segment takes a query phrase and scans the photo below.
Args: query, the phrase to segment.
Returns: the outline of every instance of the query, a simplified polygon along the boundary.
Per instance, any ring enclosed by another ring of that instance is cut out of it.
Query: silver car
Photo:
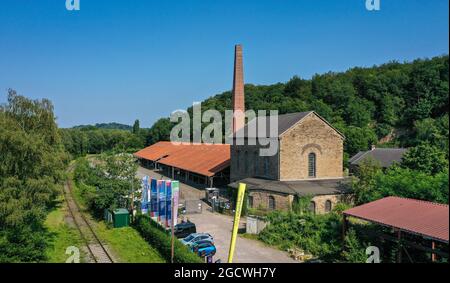
[[[193,233],[191,234],[185,238],[179,240],[184,244],[190,247],[194,244],[200,241],[208,241],[214,244],[214,240],[212,236],[210,234],[206,233]]]

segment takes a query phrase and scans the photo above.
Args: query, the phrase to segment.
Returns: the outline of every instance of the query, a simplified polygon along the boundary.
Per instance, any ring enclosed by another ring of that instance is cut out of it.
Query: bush
[[[362,263],[366,262],[367,258],[367,256],[365,252],[365,247],[371,246],[368,244],[361,243],[360,239],[357,236],[355,230],[351,229],[349,229],[345,238],[345,248],[343,252],[342,251],[342,255],[344,262],[353,263]]]
[[[149,216],[145,215],[137,215],[134,225],[135,228],[148,243],[153,247],[157,249],[160,254],[164,257],[167,262],[170,262],[171,258],[171,236],[158,224],[152,220]],[[203,263],[204,261],[185,246],[177,240],[175,240],[174,245],[174,263]]]
[[[334,212],[324,215],[315,215],[311,213],[307,213],[299,214],[291,212],[284,212],[274,211],[267,216],[270,223],[259,235],[259,239],[266,243],[277,247],[283,250],[295,247],[306,251],[318,257],[322,260],[329,262],[335,261],[339,259],[342,246],[341,233],[341,216]]]

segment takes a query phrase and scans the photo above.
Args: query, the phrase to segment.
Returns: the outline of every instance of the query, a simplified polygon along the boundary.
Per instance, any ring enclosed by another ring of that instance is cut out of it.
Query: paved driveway
[[[220,259],[224,262],[227,262],[233,223],[233,217],[217,213],[213,213],[206,209],[204,209],[202,214],[192,214],[187,216],[189,220],[195,223],[198,232],[205,232],[209,233],[214,237],[217,250],[217,253],[214,260]],[[295,263],[296,261],[289,257],[287,253],[267,246],[258,241],[237,236],[236,247],[233,262],[236,263]],[[244,227],[245,223],[240,223],[240,227]]]
[[[207,204],[203,203],[203,212],[200,214],[194,214],[186,215],[185,217],[196,224],[197,232],[206,232],[211,234],[214,238],[217,251],[214,261],[221,258],[222,262],[227,262],[233,222],[233,217],[216,213],[211,213]],[[296,261],[289,257],[287,253],[267,246],[258,241],[237,236],[236,246],[233,263],[295,263]],[[182,199],[199,199],[203,198],[205,194],[203,190],[200,190],[180,182],[180,188]],[[139,167],[138,173],[138,177],[141,178],[146,175],[160,179],[161,175],[154,172],[154,171]],[[245,227],[245,217],[241,219],[240,228]],[[163,179],[168,179],[164,177]]]

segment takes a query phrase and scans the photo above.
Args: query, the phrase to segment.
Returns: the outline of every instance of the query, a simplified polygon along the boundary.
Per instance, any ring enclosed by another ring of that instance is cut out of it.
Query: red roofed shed
[[[433,242],[433,247],[435,241],[447,244],[449,243],[449,206],[425,201],[391,196],[382,199],[349,209],[343,212],[344,218],[344,234],[346,229],[347,217],[353,217],[364,220],[395,229],[400,237],[401,233],[406,233],[420,236],[426,239],[431,239]]]

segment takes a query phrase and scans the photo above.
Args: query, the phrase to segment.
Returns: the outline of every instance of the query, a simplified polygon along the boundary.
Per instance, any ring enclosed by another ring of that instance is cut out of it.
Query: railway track
[[[76,201],[74,200],[73,195],[71,184],[69,180],[67,180],[64,186],[64,196],[67,203],[68,209],[77,229],[78,229],[82,238],[86,245],[89,255],[93,262],[98,263],[114,263],[113,259],[104,246],[94,231],[91,225],[82,213],[80,208]]]

